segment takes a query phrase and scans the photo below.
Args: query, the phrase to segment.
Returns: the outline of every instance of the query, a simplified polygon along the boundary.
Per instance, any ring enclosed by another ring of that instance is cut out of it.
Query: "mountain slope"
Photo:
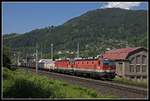
[[[59,26],[49,26],[45,28],[40,29],[36,29],[30,32],[25,33],[21,35],[7,39],[8,36],[4,36],[4,45],[11,46],[9,47],[15,48],[24,53],[26,52],[30,52],[31,53],[35,51],[35,45],[37,41],[39,45],[44,53],[50,53],[50,44],[53,43],[54,45],[55,52],[66,50],[73,50],[75,51],[77,43],[79,42],[80,43],[80,47],[81,53],[82,54],[89,56],[95,55],[99,53],[104,51],[107,48],[116,48],[130,46],[142,46],[146,47],[147,45],[147,13],[146,11],[140,10],[135,11],[133,10],[127,10],[116,8],[110,8],[106,9],[98,9],[90,11],[80,16],[74,18]]]

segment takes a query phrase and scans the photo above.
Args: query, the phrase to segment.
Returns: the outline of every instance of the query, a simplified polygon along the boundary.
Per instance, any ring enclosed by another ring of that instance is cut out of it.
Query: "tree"
[[[10,58],[11,52],[9,47],[4,46],[3,49],[3,67],[6,67],[10,69],[11,68],[10,64],[11,66],[11,62]]]
[[[4,54],[3,55],[3,67],[6,67],[10,69],[11,68],[10,64],[11,64],[10,58]]]

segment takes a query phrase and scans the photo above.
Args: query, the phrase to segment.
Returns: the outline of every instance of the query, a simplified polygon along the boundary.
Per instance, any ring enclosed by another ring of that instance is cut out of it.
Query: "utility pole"
[[[15,57],[16,61],[15,62],[16,66],[18,66],[17,63],[17,50],[15,53]]]
[[[79,58],[79,42],[77,45],[77,58]]]
[[[18,66],[17,65],[17,60],[16,49],[13,49],[14,62],[14,65]]]
[[[20,53],[18,51],[18,55],[17,66],[19,66],[19,57]]]
[[[39,59],[42,59],[42,45],[40,45],[40,55]]]
[[[38,44],[36,44],[36,73],[38,73]]]
[[[42,58],[42,45],[41,47],[41,60]]]
[[[51,58],[53,61],[53,42],[51,45]]]
[[[13,54],[14,58],[14,65],[16,65],[16,54],[14,50]]]
[[[41,53],[41,60],[42,58],[42,51]]]
[[[25,59],[26,57],[26,64],[27,62],[27,52],[26,55]]]

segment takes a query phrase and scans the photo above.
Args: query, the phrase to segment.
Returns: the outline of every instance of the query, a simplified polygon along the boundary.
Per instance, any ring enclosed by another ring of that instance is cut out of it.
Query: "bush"
[[[109,97],[107,96],[99,96],[96,91],[75,85],[70,85],[64,82],[56,80],[49,79],[48,77],[44,76],[37,75],[36,73],[32,73],[28,71],[24,71],[20,69],[18,69],[14,71],[10,70],[6,68],[4,69],[3,70],[3,79],[4,77],[3,86],[3,97],[6,98],[92,98],[105,97]]]
[[[10,98],[8,97],[21,98],[39,98],[37,97],[43,98],[47,98],[52,94],[51,91],[52,90],[43,89],[40,85],[36,84],[35,83],[25,79],[20,78],[22,79],[17,79],[14,81],[14,85],[13,83],[12,86],[4,92],[4,97]]]

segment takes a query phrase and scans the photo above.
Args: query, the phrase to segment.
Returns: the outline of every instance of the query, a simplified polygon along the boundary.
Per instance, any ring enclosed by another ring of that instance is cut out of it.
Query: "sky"
[[[23,33],[31,31],[38,28],[42,28],[53,25],[56,26],[60,25],[64,23],[72,18],[79,16],[87,12],[88,11],[96,9],[108,8],[112,8],[116,7],[125,9],[140,10],[148,10],[148,3],[146,2],[76,2],[72,3],[66,2],[58,2],[60,3],[52,2],[37,3],[33,2],[31,3],[23,2],[17,3],[7,2],[3,2],[2,5],[2,34],[6,34],[15,33],[23,34]]]

